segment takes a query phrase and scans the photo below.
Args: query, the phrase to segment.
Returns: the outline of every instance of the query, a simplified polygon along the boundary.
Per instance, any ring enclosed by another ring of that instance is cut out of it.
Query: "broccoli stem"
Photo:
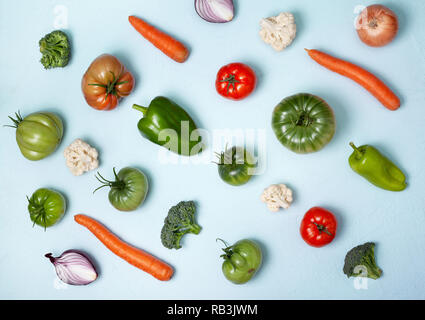
[[[195,234],[199,234],[202,228],[199,225],[195,223],[191,225],[189,229],[191,233]]]
[[[365,257],[363,262],[362,262],[365,267],[367,268],[367,272],[368,272],[367,276],[373,279],[377,279],[381,276],[382,272],[382,270],[377,266],[373,255],[368,255],[370,256]]]

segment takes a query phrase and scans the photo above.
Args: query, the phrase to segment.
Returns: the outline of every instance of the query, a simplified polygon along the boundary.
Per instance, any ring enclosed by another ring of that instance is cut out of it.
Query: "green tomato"
[[[323,148],[332,138],[335,132],[335,119],[333,111],[329,105],[321,98],[307,93],[301,93],[283,99],[274,109],[272,119],[272,126],[275,134],[278,139],[284,146],[297,153],[309,153],[317,151]]]
[[[30,198],[27,197],[29,203],[28,206],[28,210],[30,215],[30,219],[36,224],[45,228],[49,227],[57,223],[61,219],[65,212],[66,208],[66,202],[64,197],[58,192],[45,188],[40,188],[34,192]]]
[[[134,211],[145,200],[148,189],[148,181],[144,173],[135,168],[125,167],[117,173],[116,172],[114,167],[113,171],[115,179],[116,180],[112,181],[107,180],[100,175],[100,172],[96,177],[102,184],[97,190],[104,187],[111,187],[108,196],[110,202],[117,210],[124,211]]]
[[[262,252],[260,246],[252,240],[245,239],[237,242],[233,246],[228,246],[227,243],[222,240],[227,247],[223,249],[224,253],[221,257],[225,259],[222,265],[222,271],[226,279],[236,284],[243,284],[249,281],[253,277],[260,267],[262,262]]]
[[[232,148],[228,149],[221,153],[217,155],[219,160],[217,164],[219,174],[222,180],[231,185],[235,186],[239,186],[247,183],[255,172],[255,169],[257,165],[252,155],[243,148],[233,146]]]
[[[61,119],[55,114],[48,112],[41,112],[33,113],[24,118],[23,119],[18,111],[16,114],[16,119],[9,117],[14,123],[12,127],[16,128],[16,140],[20,150],[24,157],[30,160],[40,160],[46,157],[55,151],[55,150],[60,143],[63,135],[63,125]]]

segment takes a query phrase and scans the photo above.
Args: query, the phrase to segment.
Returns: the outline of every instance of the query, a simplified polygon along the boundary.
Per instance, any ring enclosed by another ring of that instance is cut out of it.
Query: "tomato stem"
[[[108,84],[104,85],[105,84],[96,84],[98,83],[87,84],[90,86],[96,86],[101,87],[106,89],[106,94],[104,100],[106,100],[110,94],[114,95],[114,96],[118,97],[117,94],[116,89],[115,87],[122,84],[128,83],[128,81],[125,81],[117,82],[121,76],[121,74],[117,79],[115,76],[114,72],[110,71],[109,71],[112,75],[113,78],[112,81],[109,81]]]
[[[323,232],[329,235],[330,236],[332,236],[332,234],[324,225],[316,223],[317,222],[313,222],[313,223],[318,229],[321,234]]]
[[[240,83],[241,81],[236,79],[234,74],[231,74],[230,76],[224,79],[219,81],[220,82],[227,82],[226,92],[229,93],[230,84],[231,86],[232,84],[234,91],[236,88],[236,83]]]
[[[45,232],[47,227],[46,218],[46,213],[43,206],[38,205],[27,196],[27,199],[30,205],[36,208],[36,210],[30,213],[36,215],[36,216],[33,222],[33,226],[31,227],[34,227],[38,219],[41,218],[42,222],[42,223],[44,226],[44,230]]]
[[[95,189],[93,192],[94,193],[100,189],[106,187],[114,188],[119,189],[123,189],[125,186],[125,182],[119,179],[119,178],[115,170],[115,168],[113,168],[114,178],[115,176],[115,181],[112,181],[108,180],[102,176],[98,171],[96,176],[95,174],[96,179],[102,184],[102,185]]]
[[[14,117],[8,116],[8,117],[13,123],[13,125],[4,125],[4,127],[10,127],[15,128],[17,129],[19,125],[23,120],[22,116],[21,115],[19,109],[15,114],[16,119],[12,118]]]

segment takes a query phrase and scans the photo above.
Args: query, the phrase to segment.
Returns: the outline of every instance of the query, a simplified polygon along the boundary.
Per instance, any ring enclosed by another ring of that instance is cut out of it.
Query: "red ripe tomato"
[[[331,212],[320,207],[313,207],[305,214],[301,223],[300,230],[301,235],[305,242],[310,245],[314,247],[321,247],[331,242],[334,238],[336,233],[337,225],[337,221],[335,217]]]
[[[236,100],[240,100],[246,97],[253,92],[256,86],[257,79],[254,71],[248,66],[244,64],[240,63],[232,63],[224,66],[218,71],[215,84],[217,92],[224,97],[229,99]]]

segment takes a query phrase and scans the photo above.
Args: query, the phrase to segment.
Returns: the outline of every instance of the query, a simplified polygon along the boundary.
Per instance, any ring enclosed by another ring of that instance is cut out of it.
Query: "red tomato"
[[[244,64],[240,63],[232,63],[224,66],[218,71],[215,84],[217,92],[224,97],[229,99],[236,100],[240,100],[246,97],[253,92],[256,86],[257,79],[254,71],[248,66]]]
[[[305,242],[310,245],[314,247],[321,247],[331,242],[334,238],[336,233],[337,225],[337,221],[335,217],[331,212],[320,207],[313,207],[305,214],[301,223],[300,230],[301,235]]]
[[[95,59],[91,64],[82,79],[82,90],[87,103],[92,107],[99,110],[110,110],[114,109],[122,98],[127,96],[132,92],[135,83],[133,75],[126,68],[115,56],[104,54]]]

